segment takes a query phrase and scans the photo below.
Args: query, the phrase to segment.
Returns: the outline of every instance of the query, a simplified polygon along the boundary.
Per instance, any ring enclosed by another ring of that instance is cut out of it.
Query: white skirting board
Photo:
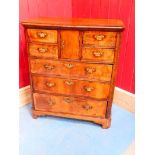
[[[114,96],[113,102],[118,105],[122,107],[131,112],[135,112],[135,95],[131,93],[117,87],[115,87]],[[25,86],[27,87],[24,87],[20,89],[19,88],[19,92],[20,106],[21,106],[31,103],[32,99],[31,98],[31,93],[30,86]]]
[[[20,107],[30,103],[32,102],[31,95],[30,85],[27,86],[19,89],[19,94],[20,106],[19,104]]]
[[[135,95],[129,92],[124,90],[117,87],[115,87],[114,96],[113,103],[114,103],[122,107],[131,112],[135,112]]]
[[[135,155],[135,142],[135,141],[131,143],[133,144],[130,144],[128,148],[124,153],[123,155]]]

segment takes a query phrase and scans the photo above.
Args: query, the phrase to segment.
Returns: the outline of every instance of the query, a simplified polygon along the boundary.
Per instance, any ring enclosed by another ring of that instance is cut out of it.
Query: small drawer
[[[111,80],[112,70],[112,65],[97,64],[79,63],[75,62],[59,61],[39,59],[32,59],[30,60],[31,68],[31,73],[44,74],[49,75],[47,74],[53,75],[57,75],[66,77],[70,77],[72,74],[72,77],[80,78],[84,78],[88,80],[96,80],[109,81]]]
[[[116,43],[116,34],[118,33],[114,32],[108,32],[92,31],[85,31],[83,35],[83,44],[86,45],[96,45],[101,46],[107,48],[114,48]]]
[[[84,96],[99,99],[107,99],[107,98],[109,94],[110,85],[108,83],[94,82],[87,81],[81,80],[75,80],[64,78],[57,78],[38,76],[33,76],[32,78],[33,82],[33,86],[35,90],[51,93],[61,94],[72,95]]]
[[[51,58],[58,59],[58,46],[56,45],[40,44],[37,44],[29,43],[29,52],[30,56],[38,57]]]
[[[27,31],[30,43],[31,42],[37,42],[52,43],[57,43],[57,31],[55,30],[51,30],[37,29],[28,29]]]
[[[35,110],[45,111],[52,112],[63,113],[74,114],[84,116],[93,116],[100,117],[104,118],[106,113],[107,101],[99,101],[93,100],[74,97],[62,96],[58,96],[43,94],[34,93],[33,96],[34,100]]]
[[[82,48],[82,60],[97,61],[103,61],[113,63],[114,59],[114,49],[110,49],[96,48]]]

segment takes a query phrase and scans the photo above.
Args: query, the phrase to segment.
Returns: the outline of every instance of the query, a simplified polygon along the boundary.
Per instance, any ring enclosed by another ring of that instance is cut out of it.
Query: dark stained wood
[[[115,82],[116,72],[118,67],[119,51],[121,35],[121,31],[124,29],[124,25],[120,20],[92,19],[44,19],[40,18],[35,20],[27,20],[23,22],[25,28],[25,33],[27,40],[27,47],[29,51],[29,66],[31,85],[33,103],[32,106],[32,114],[35,119],[39,116],[47,115],[79,119],[91,121],[102,125],[103,128],[109,128],[111,123],[111,111]]]

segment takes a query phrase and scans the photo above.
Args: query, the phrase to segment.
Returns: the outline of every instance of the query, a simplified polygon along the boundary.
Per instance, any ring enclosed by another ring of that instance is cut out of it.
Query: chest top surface
[[[44,26],[46,28],[61,28],[59,29],[67,28],[71,28],[88,29],[112,29],[116,31],[121,31],[125,28],[123,22],[121,20],[117,19],[100,19],[82,18],[35,18],[37,19],[33,19],[23,20],[22,23],[25,27],[42,27]]]

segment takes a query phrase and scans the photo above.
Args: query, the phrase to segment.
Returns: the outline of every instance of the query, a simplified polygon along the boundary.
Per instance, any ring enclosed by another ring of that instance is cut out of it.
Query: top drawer
[[[53,43],[57,43],[57,31],[55,30],[50,30],[36,29],[29,29],[27,30],[29,39],[30,42],[38,42]]]
[[[86,45],[96,45],[101,46],[107,48],[114,48],[115,46],[116,38],[116,34],[118,33],[114,32],[108,32],[92,31],[85,31],[83,37],[83,44]]]

